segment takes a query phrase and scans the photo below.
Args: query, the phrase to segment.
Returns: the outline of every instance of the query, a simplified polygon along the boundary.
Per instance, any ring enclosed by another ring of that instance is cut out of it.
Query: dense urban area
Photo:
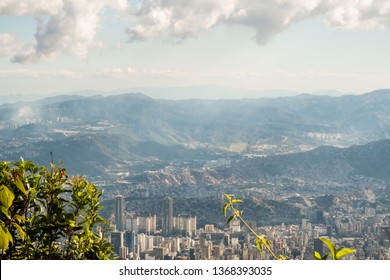
[[[115,208],[114,221],[117,226],[116,231],[109,234],[118,258],[123,259],[191,259],[236,260],[267,259],[272,258],[266,251],[260,252],[254,241],[254,237],[244,225],[237,219],[225,226],[226,220],[222,213],[222,208],[225,198],[224,193],[219,193],[208,207],[216,207],[209,212],[219,211],[220,215],[216,220],[209,223],[205,220],[200,224],[195,214],[196,209],[191,213],[177,215],[174,206],[174,198],[140,198],[143,202],[150,200],[161,204],[161,212],[147,215],[139,215],[130,211],[126,211],[135,200],[126,200],[120,194],[115,197]],[[259,234],[263,235],[272,242],[271,247],[277,255],[281,254],[290,259],[313,259],[314,250],[322,254],[328,250],[318,238],[326,237],[333,241],[337,248],[346,247],[353,248],[358,251],[346,258],[351,259],[390,259],[390,240],[389,213],[376,200],[377,195],[382,197],[388,193],[385,188],[379,186],[375,189],[366,188],[362,193],[354,194],[326,195],[317,200],[322,207],[317,204],[311,205],[312,196],[298,195],[290,197],[290,201],[296,200],[296,204],[300,206],[304,200],[309,206],[286,222],[278,223],[278,218],[274,217],[272,223],[267,225],[267,212],[259,213],[259,217],[264,217],[259,226],[259,221],[253,219],[248,219],[249,225]],[[267,192],[247,189],[243,192],[238,192],[244,203],[252,203],[256,201],[261,204],[262,200],[284,201],[288,200],[284,194],[274,194]],[[147,213],[146,209],[140,208],[137,213]],[[244,212],[244,216],[253,217],[250,213]],[[289,207],[285,207],[282,211],[289,211]],[[258,209],[249,207],[253,212]]]

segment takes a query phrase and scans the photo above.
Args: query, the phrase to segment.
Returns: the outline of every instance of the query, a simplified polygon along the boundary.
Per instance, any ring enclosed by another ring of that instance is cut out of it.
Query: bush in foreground
[[[52,164],[50,169],[42,166],[38,166],[31,161],[23,161],[19,162],[0,162],[0,259],[108,259],[112,251],[111,244],[104,238],[103,233],[108,224],[106,220],[99,215],[101,190],[81,177],[69,178],[64,168],[56,167]]]

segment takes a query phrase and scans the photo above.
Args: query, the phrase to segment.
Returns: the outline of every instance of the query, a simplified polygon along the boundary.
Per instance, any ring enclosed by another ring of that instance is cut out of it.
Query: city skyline
[[[197,227],[196,217],[182,217],[188,222],[178,221],[179,217],[172,217],[174,230],[168,233],[164,221],[173,198],[169,197],[159,198],[164,209],[159,217],[155,215],[147,217],[130,215],[126,220],[127,227],[122,231],[110,232],[110,241],[113,245],[116,258],[136,260],[256,260],[272,259],[272,257],[266,250],[260,251],[256,244],[256,238],[250,232],[248,226],[252,229],[271,241],[271,248],[277,255],[281,254],[288,259],[312,259],[315,251],[323,256],[329,251],[322,238],[332,241],[339,248],[346,246],[354,248],[355,252],[342,258],[347,260],[378,259],[389,260],[389,246],[390,227],[382,225],[380,220],[385,221],[386,215],[376,213],[375,208],[365,207],[356,210],[365,214],[354,214],[342,211],[333,211],[325,212],[317,208],[307,209],[306,213],[300,224],[286,224],[257,226],[255,221],[250,220],[247,226],[235,219],[227,226],[222,223],[219,227],[212,223]],[[194,222],[191,232],[183,233],[181,226],[191,221]],[[153,218],[154,230],[149,231],[142,221]],[[156,225],[156,216],[161,222],[161,227]]]
[[[389,87],[388,47],[390,43],[389,28],[389,3],[382,1],[351,1],[335,2],[330,0],[298,1],[187,1],[183,3],[174,1],[98,0],[86,3],[72,0],[40,1],[17,1],[0,4],[0,84],[2,88],[0,95],[46,94],[88,90],[112,91],[123,88],[156,87],[177,87],[199,85],[219,85],[231,88],[257,90],[280,89],[298,92],[313,92],[330,89],[345,92],[362,93],[377,89]]]

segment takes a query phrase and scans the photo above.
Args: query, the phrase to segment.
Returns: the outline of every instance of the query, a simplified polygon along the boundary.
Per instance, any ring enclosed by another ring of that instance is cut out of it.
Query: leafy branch
[[[225,194],[226,200],[226,202],[223,207],[223,212],[226,218],[228,209],[231,213],[226,223],[226,226],[234,219],[236,218],[240,220],[251,233],[252,233],[256,240],[256,245],[260,252],[263,252],[264,249],[270,253],[274,260],[284,260],[287,258],[283,255],[278,256],[274,253],[271,247],[271,241],[267,239],[264,235],[261,235],[255,232],[246,221],[242,216],[243,212],[243,210],[239,210],[235,207],[237,203],[242,203],[243,201],[239,199],[233,199],[227,194]]]
[[[231,214],[228,219],[225,226],[229,225],[235,218],[240,220],[251,233],[252,233],[256,240],[256,245],[261,253],[265,248],[275,260],[285,260],[287,256],[281,255],[278,257],[274,252],[271,247],[271,241],[267,239],[264,235],[259,234],[254,231],[242,216],[243,212],[242,210],[238,210],[236,206],[237,203],[242,203],[244,200],[233,198],[227,194],[225,194],[226,202],[223,207],[223,213],[226,218],[228,210],[232,213]],[[330,253],[333,260],[339,260],[343,257],[349,254],[356,252],[356,249],[346,248],[342,248],[337,250],[334,244],[328,239],[323,237],[319,239],[329,248],[329,252],[322,256],[316,251],[314,252],[313,257],[318,260],[324,260],[328,259]]]

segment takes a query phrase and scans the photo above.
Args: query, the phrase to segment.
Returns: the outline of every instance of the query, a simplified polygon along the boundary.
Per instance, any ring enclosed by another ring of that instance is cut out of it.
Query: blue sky
[[[0,95],[41,94],[82,90],[97,90],[108,91],[124,88],[155,87],[170,87],[211,84],[255,90],[280,89],[302,92],[312,92],[331,89],[346,92],[362,93],[381,88],[389,88],[390,74],[390,1],[368,0],[195,0],[151,0],[137,1],[115,0],[33,0],[19,1],[3,0],[0,4]]]

